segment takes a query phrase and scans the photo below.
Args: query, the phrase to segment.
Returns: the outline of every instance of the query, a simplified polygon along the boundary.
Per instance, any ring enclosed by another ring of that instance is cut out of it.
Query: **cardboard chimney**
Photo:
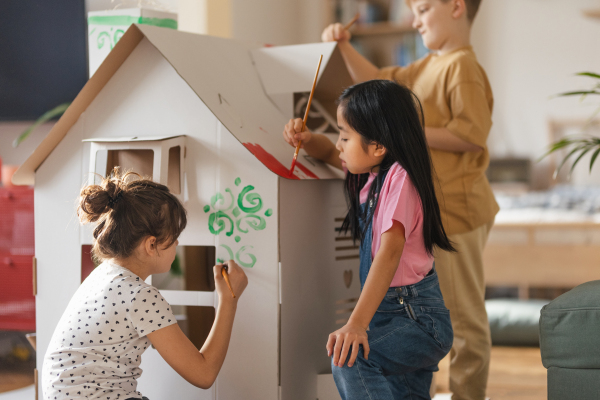
[[[227,39],[191,34],[152,26],[134,25],[129,28],[43,142],[16,173],[12,180],[18,184],[35,184],[35,250],[37,262],[37,364],[39,370],[53,331],[82,277],[82,270],[89,261],[92,227],[79,227],[73,206],[82,186],[117,166],[134,169],[165,184],[183,201],[188,213],[188,226],[179,239],[180,287],[164,284],[170,276],[152,278],[178,315],[178,320],[198,346],[212,323],[217,297],[210,278],[215,260],[234,259],[245,268],[250,284],[240,300],[228,355],[216,383],[209,391],[193,387],[172,370],[153,348],[144,353],[138,389],[149,398],[301,400],[318,398],[317,382],[324,379],[331,384],[330,363],[325,351],[326,335],[345,324],[359,296],[358,249],[348,237],[338,234],[346,209],[343,193],[343,174],[301,153],[293,177],[288,174],[294,150],[282,138],[283,125],[302,110],[303,97],[309,92],[320,53],[324,57],[316,89],[317,108],[311,117],[312,128],[330,133],[335,125],[335,100],[351,80],[335,42],[281,47],[262,47]]]

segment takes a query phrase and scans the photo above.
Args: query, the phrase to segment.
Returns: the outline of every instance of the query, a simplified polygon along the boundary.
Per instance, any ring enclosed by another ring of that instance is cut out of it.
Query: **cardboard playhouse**
[[[16,184],[35,184],[35,252],[37,268],[37,364],[39,369],[55,326],[86,272],[92,240],[91,227],[79,227],[74,204],[82,185],[95,179],[94,173],[104,175],[116,165],[135,170],[167,185],[183,201],[188,213],[188,226],[179,239],[180,288],[154,282],[176,311],[180,323],[199,347],[212,323],[217,299],[211,277],[214,260],[234,259],[245,268],[250,283],[240,302],[227,358],[215,385],[208,390],[197,389],[178,376],[152,348],[143,357],[139,391],[153,399],[325,399],[332,385],[330,362],[325,350],[326,336],[346,322],[359,296],[358,249],[349,238],[338,235],[346,210],[341,173],[301,153],[293,177],[288,173],[294,150],[282,138],[283,127],[290,117],[302,115],[320,53],[323,59],[308,127],[321,132],[335,132],[335,100],[351,80],[335,43],[269,47],[150,26],[132,25],[108,56],[46,138],[12,178]]]

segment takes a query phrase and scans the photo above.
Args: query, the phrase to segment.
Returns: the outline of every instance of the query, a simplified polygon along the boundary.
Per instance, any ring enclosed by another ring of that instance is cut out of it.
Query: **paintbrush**
[[[310,108],[314,94],[316,86],[318,76],[323,55],[320,55],[320,57],[317,68],[312,87],[306,108],[301,131],[302,132],[305,130]],[[298,155],[302,143],[301,139],[297,145],[295,151],[293,159],[290,170],[290,176],[292,176],[296,163]]]
[[[223,264],[223,266],[221,272],[222,275],[231,293],[233,298],[236,298],[229,279],[228,272],[227,273],[228,268],[227,264]]]
[[[352,20],[347,23],[344,27],[345,30],[349,30],[352,26],[359,18],[360,14],[358,13],[356,13]]]

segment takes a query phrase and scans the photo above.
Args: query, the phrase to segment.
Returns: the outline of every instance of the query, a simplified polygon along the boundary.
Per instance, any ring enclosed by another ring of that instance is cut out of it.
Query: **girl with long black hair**
[[[451,349],[453,334],[449,314],[444,304],[433,262],[433,251],[435,247],[448,251],[454,250],[444,230],[435,193],[432,166],[423,128],[423,117],[419,102],[410,90],[392,81],[372,80],[349,87],[340,95],[337,117],[340,134],[336,145],[324,136],[302,130],[302,119],[289,120],[284,129],[284,139],[294,147],[300,139],[308,154],[346,171],[345,189],[349,210],[342,226],[342,231],[350,231],[354,239],[360,241],[360,279],[362,292],[352,315],[345,326],[329,335],[326,347],[332,362],[333,375],[342,399],[430,399],[429,392],[433,371],[437,371],[437,364]]]

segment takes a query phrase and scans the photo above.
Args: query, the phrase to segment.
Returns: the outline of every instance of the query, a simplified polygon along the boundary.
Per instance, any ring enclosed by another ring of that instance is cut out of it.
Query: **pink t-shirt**
[[[389,287],[404,286],[414,284],[422,280],[432,268],[434,259],[426,251],[423,239],[423,213],[420,198],[405,169],[396,162],[390,169],[386,177],[379,195],[379,200],[375,211],[373,223],[372,254],[373,259],[380,248],[381,240],[381,235],[391,228],[395,219],[404,226],[406,240],[398,268]],[[361,204],[367,201],[369,189],[377,174],[371,174],[367,182],[360,193],[360,200]]]

